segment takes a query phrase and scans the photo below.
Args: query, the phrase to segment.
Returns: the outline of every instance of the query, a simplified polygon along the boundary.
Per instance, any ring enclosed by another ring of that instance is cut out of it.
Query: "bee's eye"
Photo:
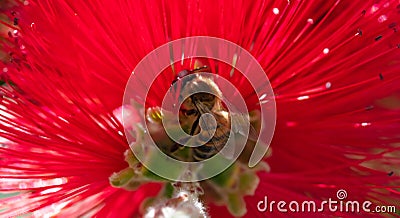
[[[188,116],[197,115],[197,110],[193,109],[185,111],[184,112],[187,117]]]
[[[211,94],[205,94],[201,96],[201,100],[204,101],[210,101],[214,100],[215,96]]]

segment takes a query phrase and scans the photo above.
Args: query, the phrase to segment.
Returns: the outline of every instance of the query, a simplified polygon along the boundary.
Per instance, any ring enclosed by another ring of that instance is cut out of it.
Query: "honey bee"
[[[179,97],[182,102],[179,112],[179,121],[182,128],[186,133],[192,136],[199,135],[198,139],[202,140],[199,146],[190,148],[190,154],[188,159],[191,161],[201,161],[210,158],[223,149],[229,138],[231,130],[231,120],[232,120],[232,130],[236,133],[240,133],[246,135],[243,130],[246,121],[245,117],[240,114],[234,114],[229,112],[222,103],[222,93],[218,85],[214,82],[212,78],[196,73],[197,69],[192,71],[182,71],[178,74],[178,78],[181,82]],[[249,139],[253,141],[257,141],[257,134],[255,129],[250,125]],[[173,153],[179,149],[183,149],[185,142],[180,142],[171,147],[169,152]],[[225,156],[229,158],[233,157],[235,151],[229,151]],[[211,122],[212,117],[202,116],[204,114],[211,114],[216,122]],[[192,94],[194,90],[203,90],[205,91]],[[191,76],[186,77],[184,76],[191,73]],[[190,96],[185,99],[182,99],[186,96]],[[207,68],[203,66],[201,69]],[[234,117],[239,119],[231,119]]]

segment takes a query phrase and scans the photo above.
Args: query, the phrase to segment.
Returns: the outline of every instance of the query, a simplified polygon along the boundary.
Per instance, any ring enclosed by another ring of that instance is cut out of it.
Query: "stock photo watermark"
[[[268,199],[268,196],[264,196],[264,199],[259,201],[257,204],[257,209],[259,212],[268,213],[276,212],[287,213],[304,213],[308,212],[315,213],[334,212],[353,213],[362,213],[360,212],[369,213],[398,213],[398,208],[393,205],[374,205],[370,200],[360,201],[348,199],[347,190],[341,189],[336,192],[336,198],[329,198],[320,202],[317,202],[313,200],[301,201],[296,201],[272,200]]]

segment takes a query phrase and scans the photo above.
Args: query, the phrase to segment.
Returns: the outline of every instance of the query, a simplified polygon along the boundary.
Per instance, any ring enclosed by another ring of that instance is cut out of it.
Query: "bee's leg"
[[[200,161],[205,160],[212,157],[213,156],[217,153],[217,151],[214,146],[210,145],[203,145],[201,146],[200,146],[195,149],[194,150],[193,159],[194,157],[195,161]]]
[[[194,135],[198,133],[199,131],[199,123],[200,115],[195,121],[192,126],[191,128],[190,135]]]
[[[175,152],[182,147],[180,144],[176,143],[174,145],[169,148],[169,152],[174,153]]]

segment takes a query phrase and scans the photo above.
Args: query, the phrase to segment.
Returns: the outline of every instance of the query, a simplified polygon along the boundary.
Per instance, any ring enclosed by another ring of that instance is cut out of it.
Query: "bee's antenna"
[[[208,67],[209,66],[205,65],[194,69],[189,72],[193,73],[201,70],[208,68]]]

